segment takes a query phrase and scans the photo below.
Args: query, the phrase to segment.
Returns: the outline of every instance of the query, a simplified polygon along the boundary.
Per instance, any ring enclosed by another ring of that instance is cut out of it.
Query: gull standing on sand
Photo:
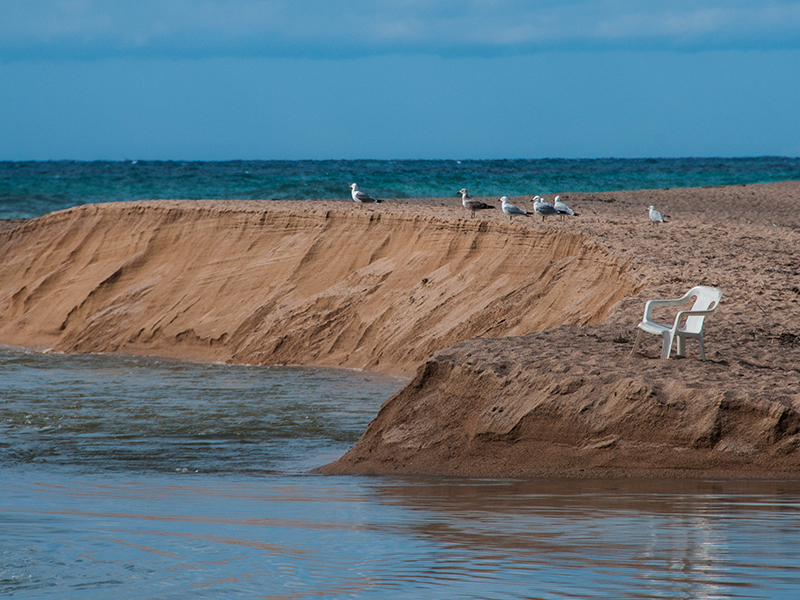
[[[663,215],[659,211],[655,210],[655,206],[651,206],[648,208],[649,212],[649,220],[654,224],[660,222],[664,222]]]
[[[464,187],[458,192],[462,197],[462,205],[467,209],[471,211],[471,219],[474,215],[476,210],[488,209],[492,209],[496,208],[493,206],[474,199],[469,196],[468,192]]]
[[[562,221],[564,215],[579,216],[579,214],[574,212],[569,206],[562,202],[559,195],[557,195],[554,200],[553,204],[554,208],[558,211],[561,216]]]
[[[379,203],[383,200],[373,198],[367,194],[359,191],[356,183],[353,183],[349,186],[352,190],[351,194],[354,201],[360,204],[369,203]]]
[[[528,216],[529,214],[528,212],[508,202],[508,198],[504,196],[500,198],[502,205],[502,211],[509,216],[509,219],[512,220],[514,215]]]
[[[560,214],[558,210],[551,204],[547,202],[539,196],[535,196],[533,200],[534,200],[534,211],[538,214],[542,215],[542,220],[544,221],[546,216],[551,215],[555,215]]]

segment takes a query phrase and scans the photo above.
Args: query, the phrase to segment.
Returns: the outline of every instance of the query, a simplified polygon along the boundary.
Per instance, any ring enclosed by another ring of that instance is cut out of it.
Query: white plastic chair
[[[661,359],[668,359],[670,355],[673,341],[677,337],[677,356],[685,356],[685,338],[699,339],[701,359],[705,361],[703,337],[703,327],[705,317],[714,311],[718,305],[723,293],[717,288],[706,286],[696,286],[687,292],[683,297],[676,299],[651,300],[646,303],[643,320],[639,323],[636,341],[631,354],[635,353],[638,348],[643,331],[651,334],[662,335],[663,341]],[[691,310],[679,311],[672,325],[657,323],[652,320],[652,312],[654,308],[666,306],[676,306],[685,304],[693,297],[697,297]],[[685,317],[685,324],[681,328],[680,323]]]

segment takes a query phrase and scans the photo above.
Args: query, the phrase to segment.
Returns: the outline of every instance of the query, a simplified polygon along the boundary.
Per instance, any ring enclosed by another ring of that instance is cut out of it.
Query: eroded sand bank
[[[515,338],[471,339],[439,352],[422,366],[413,381],[387,402],[354,448],[338,461],[320,470],[327,473],[391,473],[505,477],[798,477],[800,467],[800,182],[696,189],[657,190],[569,196],[568,202],[582,213],[579,221],[549,223],[549,228],[581,230],[620,255],[629,257],[628,275],[645,283],[640,292],[619,302],[602,324],[579,328],[564,326]],[[689,342],[685,359],[660,360],[660,338],[646,336],[641,354],[629,355],[647,298],[677,297],[697,284],[714,285],[724,290],[723,302],[706,324],[706,362],[700,362],[696,343]],[[656,226],[647,223],[647,207],[652,203],[671,216],[668,223]]]
[[[183,202],[165,201],[81,206],[31,221],[0,237],[0,339],[1,343],[70,352],[123,352],[253,364],[307,364],[370,369],[409,375],[436,350],[478,335],[519,335],[565,323],[580,325],[600,322],[614,303],[637,290],[637,284],[626,276],[626,262],[580,233],[527,228],[508,221],[448,218],[446,214],[411,208],[361,209],[345,203],[295,202]]]
[[[417,376],[388,402],[353,449],[322,472],[437,474],[489,476],[797,476],[800,461],[800,182],[767,185],[562,195],[582,216],[572,219],[506,218],[496,209],[471,220],[455,199],[396,201],[361,209],[346,202],[149,202],[84,206],[23,223],[0,235],[0,343],[72,352],[126,352],[258,364],[311,364],[372,369]],[[718,285],[726,294],[707,326],[707,362],[701,363],[690,341],[686,360],[658,360],[660,340],[646,339],[642,354],[629,356],[635,328],[648,297],[676,297],[695,284]],[[651,203],[670,216],[668,224],[650,226],[645,209]]]

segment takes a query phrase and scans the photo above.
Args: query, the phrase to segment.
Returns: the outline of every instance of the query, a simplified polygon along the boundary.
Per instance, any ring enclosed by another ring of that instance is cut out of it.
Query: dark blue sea
[[[218,365],[116,355],[66,355],[0,347],[0,597],[71,599],[432,598],[463,599],[667,598],[672,599],[794,598],[800,588],[800,481],[529,480],[383,477],[322,477],[312,469],[336,459],[354,444],[384,402],[407,382],[375,373],[330,369]],[[112,162],[60,162],[0,163],[0,218],[26,218],[83,203],[158,198],[347,198],[350,182],[384,197],[440,197],[467,186],[477,196],[732,184],[800,179],[800,159],[726,159],[527,161]]]
[[[155,199],[325,199],[349,197],[349,185],[354,182],[371,195],[387,198],[420,198],[453,196],[465,186],[473,196],[519,196],[524,195],[746,184],[800,179],[800,158],[759,157],[755,158],[597,159],[483,160],[397,160],[250,161],[200,162],[162,161],[96,161],[0,162],[0,218],[27,218],[85,203]]]

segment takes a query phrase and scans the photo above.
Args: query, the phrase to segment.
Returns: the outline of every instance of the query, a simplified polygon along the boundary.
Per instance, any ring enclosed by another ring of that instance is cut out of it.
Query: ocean
[[[497,599],[630,598],[791,598],[800,587],[800,481],[626,480],[519,480],[421,477],[324,477],[312,472],[350,449],[386,400],[407,382],[396,377],[348,370],[208,364],[121,355],[69,355],[0,347],[0,596],[17,598],[104,599],[399,598]],[[347,198],[352,180],[371,193],[388,197],[441,197],[467,186],[475,196],[734,184],[800,179],[800,159],[758,158],[754,159],[667,159],[580,161],[390,161],[236,162],[217,163],[91,162],[0,163],[0,218],[28,218],[82,203],[157,198]]]
[[[742,158],[471,160],[404,160],[246,161],[205,162],[167,161],[94,161],[0,162],[0,218],[30,218],[84,203],[157,199],[279,199],[283,200],[349,198],[349,185],[354,182],[370,195],[386,198],[421,198],[454,196],[464,186],[475,197],[538,195],[562,193],[749,184],[800,179],[800,158],[758,157]]]

